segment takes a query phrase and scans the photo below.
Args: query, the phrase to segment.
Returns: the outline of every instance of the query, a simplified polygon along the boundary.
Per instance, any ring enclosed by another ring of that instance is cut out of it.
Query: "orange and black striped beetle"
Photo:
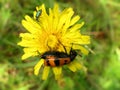
[[[75,57],[77,56],[77,52],[75,50],[72,50],[72,47],[69,54],[68,55],[67,52],[65,53],[65,52],[59,52],[59,51],[48,51],[43,54],[42,54],[41,58],[43,58],[45,61],[44,61],[44,64],[45,66],[51,66],[51,67],[60,66],[70,63],[72,61],[75,59]],[[66,50],[65,51],[66,51]]]

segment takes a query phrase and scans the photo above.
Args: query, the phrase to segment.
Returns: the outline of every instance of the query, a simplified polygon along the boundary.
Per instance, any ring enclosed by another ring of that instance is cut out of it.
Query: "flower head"
[[[21,33],[20,36],[23,39],[17,44],[24,47],[24,54],[22,57],[23,60],[29,57],[34,56],[42,55],[46,52],[50,51],[63,52],[68,54],[69,56],[72,47],[72,50],[76,50],[80,51],[84,54],[88,54],[88,50],[85,50],[87,49],[82,46],[90,43],[90,37],[86,35],[82,35],[80,32],[80,28],[84,25],[84,22],[80,23],[81,24],[77,23],[80,18],[77,14],[77,16],[73,16],[74,14],[74,12],[72,8],[68,8],[62,11],[60,11],[58,6],[56,3],[53,9],[50,8],[48,13],[47,14],[45,6],[44,4],[36,8],[36,11],[34,11],[33,18],[27,15],[25,16],[25,20],[22,20],[22,25],[29,31],[26,33]],[[54,75],[55,73],[55,78],[57,79],[61,76],[62,72],[62,67],[65,65],[53,67],[45,65],[44,63],[45,59],[41,58],[37,64],[35,65],[34,70],[35,75],[38,75],[39,71],[41,67],[44,67],[43,72],[42,79],[46,80],[45,79],[49,76],[48,75],[51,67],[53,70]],[[82,69],[82,65],[76,60],[74,60],[67,64],[66,65],[70,70],[74,72],[78,69]]]

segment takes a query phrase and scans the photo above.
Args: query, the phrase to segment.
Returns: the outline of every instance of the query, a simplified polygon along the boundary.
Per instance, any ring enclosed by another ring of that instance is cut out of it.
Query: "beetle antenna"
[[[67,51],[64,45],[58,40],[58,41],[63,47],[65,51],[66,54],[67,52]]]
[[[73,43],[72,43],[70,51],[70,56],[72,53],[72,51]]]
[[[72,51],[73,43],[72,43],[70,51]]]
[[[51,50],[52,50],[50,46],[49,46],[47,42],[47,45],[51,52]]]

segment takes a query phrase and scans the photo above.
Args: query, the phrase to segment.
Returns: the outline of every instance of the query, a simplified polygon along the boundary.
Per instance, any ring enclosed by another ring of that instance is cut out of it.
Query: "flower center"
[[[46,44],[48,47],[48,48],[52,50],[57,48],[58,40],[56,36],[57,35],[52,34],[51,36],[50,34],[46,40]]]

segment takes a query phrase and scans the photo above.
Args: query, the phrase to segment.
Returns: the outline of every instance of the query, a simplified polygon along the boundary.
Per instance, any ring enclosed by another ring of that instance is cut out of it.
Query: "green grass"
[[[28,0],[30,1],[24,0],[1,0],[0,3],[0,58],[0,90],[120,90],[120,69],[119,71],[120,65],[120,24],[119,26],[120,20],[120,1],[118,0]],[[48,8],[53,6],[54,2],[56,2],[59,4],[61,9],[63,9],[67,7],[71,7],[75,10],[75,14],[79,14],[81,17],[81,21],[85,21],[85,23],[84,27],[82,27],[81,31],[83,34],[87,34],[91,36],[91,43],[89,46],[95,53],[96,54],[90,53],[89,55],[82,58],[84,64],[87,68],[88,69],[87,73],[82,72],[84,71],[79,71],[75,73],[73,73],[68,70],[64,70],[64,75],[63,79],[59,80],[58,82],[54,80],[54,76],[51,74],[48,79],[49,80],[43,81],[41,80],[41,76],[40,74],[37,78],[33,73],[33,67],[36,63],[36,59],[38,60],[38,58],[30,58],[28,59],[24,62],[20,59],[23,54],[22,48],[16,44],[20,41],[20,39],[18,35],[22,32],[25,32],[25,30],[21,24],[21,20],[23,19],[26,14],[32,16],[33,12],[35,9],[35,7],[44,3],[46,6]]]

